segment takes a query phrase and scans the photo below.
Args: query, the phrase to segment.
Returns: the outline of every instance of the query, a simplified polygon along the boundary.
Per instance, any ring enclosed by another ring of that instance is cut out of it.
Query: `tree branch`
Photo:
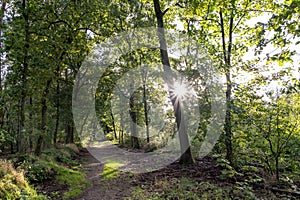
[[[178,3],[176,3],[175,6],[177,6],[181,8],[186,8]]]
[[[163,16],[168,12],[169,8],[165,9],[162,13]]]
[[[224,23],[223,18],[222,10],[220,10],[219,13],[220,17],[221,31],[222,37],[222,41],[223,53],[225,64],[227,64],[226,48],[225,37]]]
[[[283,150],[287,145],[289,140],[297,125],[297,123],[295,123],[295,124],[288,134],[288,135],[284,143],[283,142],[279,148],[280,152],[284,151]]]
[[[243,18],[244,18],[246,14],[245,11],[238,21],[234,27],[233,30],[234,31],[237,27]],[[246,9],[248,6],[250,1],[248,1],[245,7]]]

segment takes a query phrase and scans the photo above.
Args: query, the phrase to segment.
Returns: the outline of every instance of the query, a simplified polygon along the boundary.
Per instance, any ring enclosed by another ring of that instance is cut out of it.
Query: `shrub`
[[[43,150],[43,154],[48,155],[46,156],[50,157],[50,161],[52,159],[58,162],[62,163],[66,165],[72,165],[70,166],[77,165],[78,165],[78,163],[77,161],[72,159],[72,157],[71,153],[68,152],[71,150],[61,149],[49,149],[44,151]],[[49,158],[48,159],[49,161]]]
[[[44,180],[49,180],[53,178],[55,174],[55,170],[51,167],[45,162],[40,161],[36,161],[38,162],[35,162],[29,166],[27,166],[27,170],[25,174],[25,175],[27,179],[30,183],[36,183],[46,181]]]
[[[46,199],[44,196],[38,195],[34,189],[28,184],[24,177],[24,175],[23,171],[18,171],[16,170],[11,162],[4,160],[0,160],[0,199],[6,200],[19,199]]]

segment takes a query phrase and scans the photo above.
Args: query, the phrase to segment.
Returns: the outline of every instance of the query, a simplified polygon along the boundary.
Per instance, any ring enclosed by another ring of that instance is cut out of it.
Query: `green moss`
[[[73,198],[81,194],[82,192],[82,188],[73,188],[73,189],[68,191],[64,193],[63,199],[68,199]]]
[[[19,155],[14,158],[14,165],[19,167],[17,168],[23,171],[22,176],[15,171],[12,164],[0,163],[0,179],[1,177],[0,186],[0,199],[33,199],[34,195],[38,198],[40,198],[36,193],[27,183],[27,181],[37,183],[45,181],[43,180],[51,179],[55,178],[58,184],[68,185],[68,191],[63,194],[63,199],[69,199],[78,196],[86,188],[89,183],[85,178],[85,173],[81,173],[81,168],[78,162],[71,157],[75,154],[71,148],[63,148],[57,149],[53,148],[44,151],[40,157],[36,157],[32,155]],[[15,184],[11,184],[15,179],[22,183],[17,185]],[[4,175],[8,178],[3,180]],[[24,178],[24,174],[26,174],[26,179]],[[15,177],[8,177],[13,175]]]
[[[52,166],[51,167],[55,169],[56,173],[57,173],[56,178],[59,184],[64,184],[68,185],[69,189],[66,193],[65,191],[63,198],[66,199],[77,196],[77,195],[81,194],[83,189],[87,187],[90,183],[90,182],[85,179],[85,173],[79,172],[81,171],[76,171],[72,169],[70,169],[64,166],[58,165],[59,164],[52,162],[47,163]]]
[[[111,179],[116,178],[119,176],[119,172],[118,168],[122,166],[122,164],[116,161],[110,160],[106,160],[106,161],[103,171],[101,175],[102,176],[104,181],[107,180]]]
[[[91,183],[84,178],[86,174],[81,172],[77,162],[72,159],[73,154],[72,149],[67,148],[67,151],[65,147],[64,149],[54,149],[46,151],[45,154],[51,157],[51,159],[47,161],[45,161],[48,165],[49,166],[55,170],[56,174],[56,178],[59,184],[66,184],[69,188],[69,190],[63,194],[63,199],[69,199],[77,196],[81,194],[84,189]],[[66,164],[70,166],[71,164],[72,168],[72,169],[60,164]]]

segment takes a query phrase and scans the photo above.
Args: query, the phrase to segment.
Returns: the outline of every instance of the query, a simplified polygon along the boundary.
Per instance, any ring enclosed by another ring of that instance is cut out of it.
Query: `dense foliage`
[[[195,0],[177,1],[97,0],[81,1],[59,0],[40,1],[34,0],[2,0],[0,18],[0,70],[1,74],[0,89],[0,150],[3,155],[19,153],[32,153],[41,157],[43,150],[61,143],[80,143],[81,130],[76,130],[73,120],[72,105],[72,95],[75,78],[87,55],[93,51],[94,45],[104,42],[110,37],[125,31],[133,31],[145,27],[157,27],[175,30],[188,36],[205,50],[217,69],[224,82],[224,94],[226,101],[226,113],[223,132],[211,154],[226,160],[230,169],[228,173],[246,166],[262,168],[271,181],[273,177],[278,181],[288,179],[300,181],[300,124],[299,33],[300,0],[269,1],[231,0]],[[170,57],[171,52],[160,49],[141,48],[126,53],[110,64],[100,78],[95,97],[96,101],[95,107],[99,123],[103,129],[105,136],[122,148],[148,152],[161,148],[172,138],[179,134],[180,142],[185,143],[188,137],[185,131],[180,129],[180,115],[175,100],[169,98],[172,93],[169,85],[164,83],[165,79],[157,75],[162,71],[180,72],[189,81],[197,98],[200,116],[193,124],[197,124],[198,128],[187,150],[182,150],[184,155],[179,160],[183,163],[192,163],[198,152],[207,133],[207,128],[212,117],[210,95],[205,84],[205,77],[194,68],[194,62],[181,57]],[[27,184],[19,173],[12,168],[10,163],[0,160],[1,194],[15,188],[14,183],[19,181],[22,189],[16,193],[20,195],[37,195]],[[33,160],[32,163],[23,162],[21,166],[28,168],[27,180],[31,182],[45,181],[53,172],[53,168],[46,163]],[[44,153],[68,165],[75,164],[64,155],[47,149]],[[163,32],[158,31],[160,48],[165,46]],[[15,182],[8,186],[3,185],[10,173]],[[183,184],[176,194],[180,199],[180,191],[185,188],[185,180],[176,180]],[[140,74],[134,78],[126,77],[129,72]],[[227,191],[215,191],[217,197]],[[193,184],[192,191],[199,187]],[[99,140],[98,136],[94,134],[94,140]],[[210,196],[205,189],[203,195]],[[122,103],[127,102],[128,110]],[[127,88],[118,87],[127,84]],[[208,188],[213,186],[203,183]],[[163,193],[156,198],[163,198]],[[142,77],[139,81],[136,77]]]

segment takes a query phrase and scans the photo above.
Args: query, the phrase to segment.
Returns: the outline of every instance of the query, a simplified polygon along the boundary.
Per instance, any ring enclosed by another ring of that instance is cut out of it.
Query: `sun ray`
[[[189,94],[189,89],[190,89],[188,84],[182,81],[178,80],[174,82],[171,90],[171,98],[176,100],[176,102],[181,99],[182,100],[188,96]]]
[[[188,89],[186,84],[178,82],[177,80],[174,84],[174,88],[173,90],[174,96],[178,97],[179,98],[183,98],[187,93],[187,91]]]

